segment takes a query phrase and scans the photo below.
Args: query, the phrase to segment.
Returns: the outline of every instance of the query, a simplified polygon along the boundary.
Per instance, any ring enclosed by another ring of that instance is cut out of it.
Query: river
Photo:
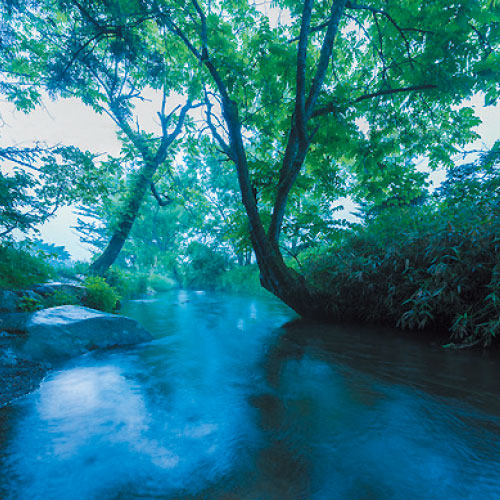
[[[205,292],[172,291],[141,301],[125,302],[122,313],[140,321],[156,338],[151,344],[87,354],[52,371],[37,391],[0,410],[0,498],[7,500],[97,500],[174,499],[275,500],[500,499],[500,363],[496,353],[452,351],[386,329],[328,325],[302,320],[274,298],[253,298]]]

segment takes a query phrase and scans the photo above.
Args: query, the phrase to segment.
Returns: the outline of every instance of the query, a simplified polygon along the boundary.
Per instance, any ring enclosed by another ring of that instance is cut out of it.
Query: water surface
[[[497,355],[466,352],[452,352],[382,329],[325,325],[297,319],[294,313],[274,299],[239,297],[213,293],[174,291],[150,299],[126,303],[122,313],[137,318],[156,338],[151,344],[94,353],[75,359],[50,374],[37,391],[0,410],[0,498],[10,500],[250,499],[500,499],[500,369]]]

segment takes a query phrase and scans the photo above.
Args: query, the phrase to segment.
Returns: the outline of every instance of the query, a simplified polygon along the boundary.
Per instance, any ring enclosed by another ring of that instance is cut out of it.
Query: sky
[[[45,143],[49,146],[59,144],[70,145],[95,153],[118,155],[121,146],[116,134],[118,128],[107,114],[98,114],[90,107],[85,105],[75,98],[52,100],[46,97],[42,106],[27,114],[17,111],[11,103],[0,99],[0,146],[29,146],[36,141]],[[40,236],[44,241],[58,245],[64,245],[74,260],[88,260],[92,255],[87,245],[81,243],[76,232],[72,227],[78,222],[74,207],[66,206],[59,209],[56,216],[40,227]],[[156,115],[156,109],[159,109],[157,96],[152,93],[145,96],[145,100],[137,103],[136,109],[143,129],[154,132],[160,130],[159,122]],[[175,107],[181,100],[176,95],[170,105]]]
[[[27,114],[15,110],[13,104],[0,100],[0,116],[3,122],[0,128],[0,146],[28,146],[35,141],[44,142],[48,145],[62,144],[70,145],[96,153],[118,154],[120,147],[116,134],[117,128],[109,116],[98,114],[75,98],[53,101],[46,98],[43,106]],[[78,222],[74,207],[61,207],[55,217],[40,227],[40,235],[45,241],[59,245],[64,245],[74,260],[88,260],[91,254],[87,246],[81,243],[76,232],[72,227]],[[477,129],[481,139],[470,145],[470,149],[481,149],[489,147],[500,138],[500,106],[484,108],[482,96],[475,96],[468,104],[474,107],[482,123]],[[158,99],[152,94],[144,101],[138,103],[136,110],[142,127],[151,131],[159,130],[159,125],[155,110]],[[433,172],[430,177],[436,184],[444,178],[444,172]],[[181,98],[176,97],[170,105],[175,106]],[[348,211],[349,202],[345,207]]]

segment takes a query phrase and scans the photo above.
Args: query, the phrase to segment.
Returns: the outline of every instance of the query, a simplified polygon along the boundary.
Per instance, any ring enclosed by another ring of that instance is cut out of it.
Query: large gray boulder
[[[95,349],[136,344],[152,340],[152,336],[134,320],[126,317],[106,313],[80,306],[66,305],[38,311],[23,318],[14,319],[10,314],[0,327],[7,331],[12,330],[23,333],[17,336],[14,349],[24,358],[34,361],[46,361],[52,363],[82,354]]]

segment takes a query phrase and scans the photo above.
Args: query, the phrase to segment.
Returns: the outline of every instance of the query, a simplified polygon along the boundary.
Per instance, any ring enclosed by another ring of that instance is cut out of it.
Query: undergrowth
[[[335,318],[387,324],[406,329],[446,329],[450,334],[452,342],[463,345],[490,344],[500,336],[500,221],[497,204],[408,208],[388,212],[347,234],[342,242],[321,255],[310,255],[304,264],[309,282],[326,293],[331,315]]]

